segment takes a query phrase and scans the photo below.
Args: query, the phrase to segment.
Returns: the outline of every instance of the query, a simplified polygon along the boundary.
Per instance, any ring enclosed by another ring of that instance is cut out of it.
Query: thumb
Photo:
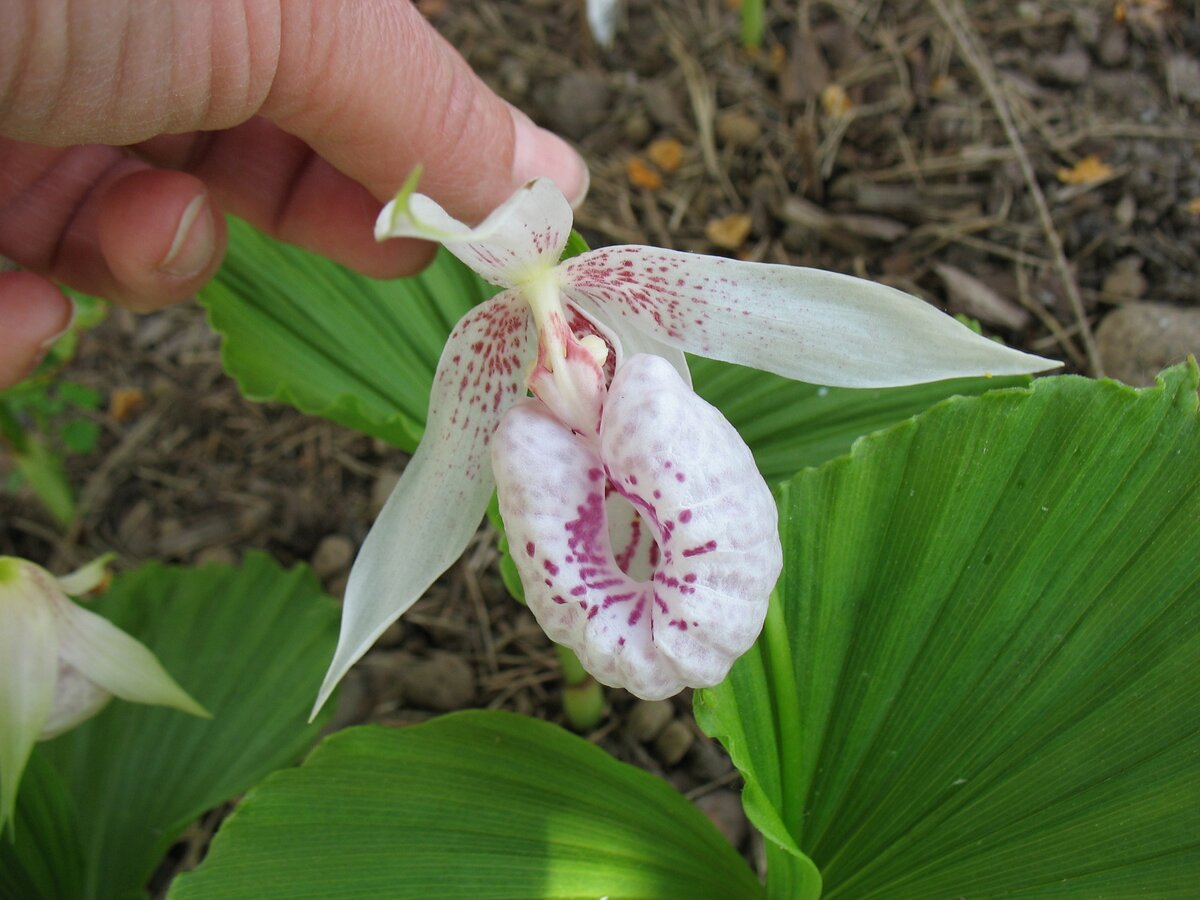
[[[589,185],[586,166],[576,150],[495,95],[409,2],[281,3],[280,53],[276,74],[261,113],[306,142],[335,167],[366,186],[379,200],[392,196],[415,165],[423,165],[422,192],[436,196],[449,211],[469,221],[483,217],[525,182],[540,175],[552,178],[574,206],[581,203]]]

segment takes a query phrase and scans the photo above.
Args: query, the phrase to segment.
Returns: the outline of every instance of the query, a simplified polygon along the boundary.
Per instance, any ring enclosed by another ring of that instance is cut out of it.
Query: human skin
[[[189,297],[217,271],[225,243],[222,211],[233,212],[281,239],[306,247],[374,277],[396,277],[420,270],[433,252],[429,244],[408,240],[375,243],[371,230],[378,209],[417,164],[424,166],[420,189],[465,221],[479,220],[527,180],[545,174],[576,204],[587,191],[587,171],[577,152],[493,94],[407,0],[0,0],[0,198],[0,251],[25,271],[0,273],[0,389],[24,377],[70,320],[70,306],[54,281],[144,312]]]

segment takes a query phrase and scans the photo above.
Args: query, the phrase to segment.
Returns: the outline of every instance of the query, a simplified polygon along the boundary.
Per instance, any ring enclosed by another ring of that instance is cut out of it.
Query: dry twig
[[[1103,375],[1103,367],[1075,278],[1065,254],[1061,238],[1055,227],[1044,195],[1037,180],[1033,167],[1015,124],[1012,113],[1001,91],[996,74],[986,53],[981,47],[973,27],[966,20],[959,0],[930,0],[933,7],[954,38],[965,61],[973,71],[990,99],[1012,148],[1031,196],[1076,320],[1092,374],[1098,376]]]

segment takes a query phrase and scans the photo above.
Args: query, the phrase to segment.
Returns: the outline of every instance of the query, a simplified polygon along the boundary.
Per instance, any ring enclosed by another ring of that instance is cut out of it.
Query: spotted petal
[[[723,416],[689,390],[672,366],[660,357],[641,355],[627,359],[612,381],[598,442],[575,435],[536,401],[523,402],[508,413],[497,432],[493,457],[500,505],[530,609],[551,638],[575,650],[586,669],[606,685],[624,687],[644,699],[662,699],[684,688],[716,685],[758,636],[782,561],[774,502],[747,448]],[[605,489],[623,496],[652,530],[657,546],[650,577],[634,579],[621,568],[610,535]]]
[[[412,193],[410,184],[383,209],[376,222],[375,235],[378,240],[394,237],[409,237],[438,242],[489,283],[509,287],[537,273],[552,270],[560,257],[570,233],[573,215],[568,202],[550,179],[533,180],[520,189],[477,226],[473,228],[455,219],[433,200],[425,195]]]
[[[700,355],[759,368],[811,383],[851,387],[887,387],[981,374],[1018,374],[1056,367],[1059,363],[1008,348],[982,337],[919,299],[887,286],[849,276],[807,268],[752,263],[637,246],[620,246],[588,252],[565,262],[560,275],[564,293],[584,310],[609,321],[621,321],[667,344]]]
[[[453,329],[440,359],[430,400],[425,436],[367,537],[353,567],[346,590],[339,642],[314,710],[319,709],[342,677],[392,622],[405,612],[462,553],[486,510],[494,484],[487,458],[492,434],[503,413],[524,393],[525,370],[534,358],[536,341],[528,311],[518,296],[507,291],[470,311]]]

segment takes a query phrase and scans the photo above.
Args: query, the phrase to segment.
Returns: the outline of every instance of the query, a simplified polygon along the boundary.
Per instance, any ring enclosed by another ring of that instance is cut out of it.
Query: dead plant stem
[[[986,53],[981,47],[974,29],[966,20],[960,0],[930,0],[931,4],[953,37],[964,60],[973,71],[990,99],[1012,148],[1033,201],[1056,267],[1077,322],[1091,372],[1095,376],[1103,376],[1103,367],[1074,274],[1066,257],[1061,238],[1053,222],[1048,205],[1014,121],[1012,113],[1001,91],[996,74]]]

